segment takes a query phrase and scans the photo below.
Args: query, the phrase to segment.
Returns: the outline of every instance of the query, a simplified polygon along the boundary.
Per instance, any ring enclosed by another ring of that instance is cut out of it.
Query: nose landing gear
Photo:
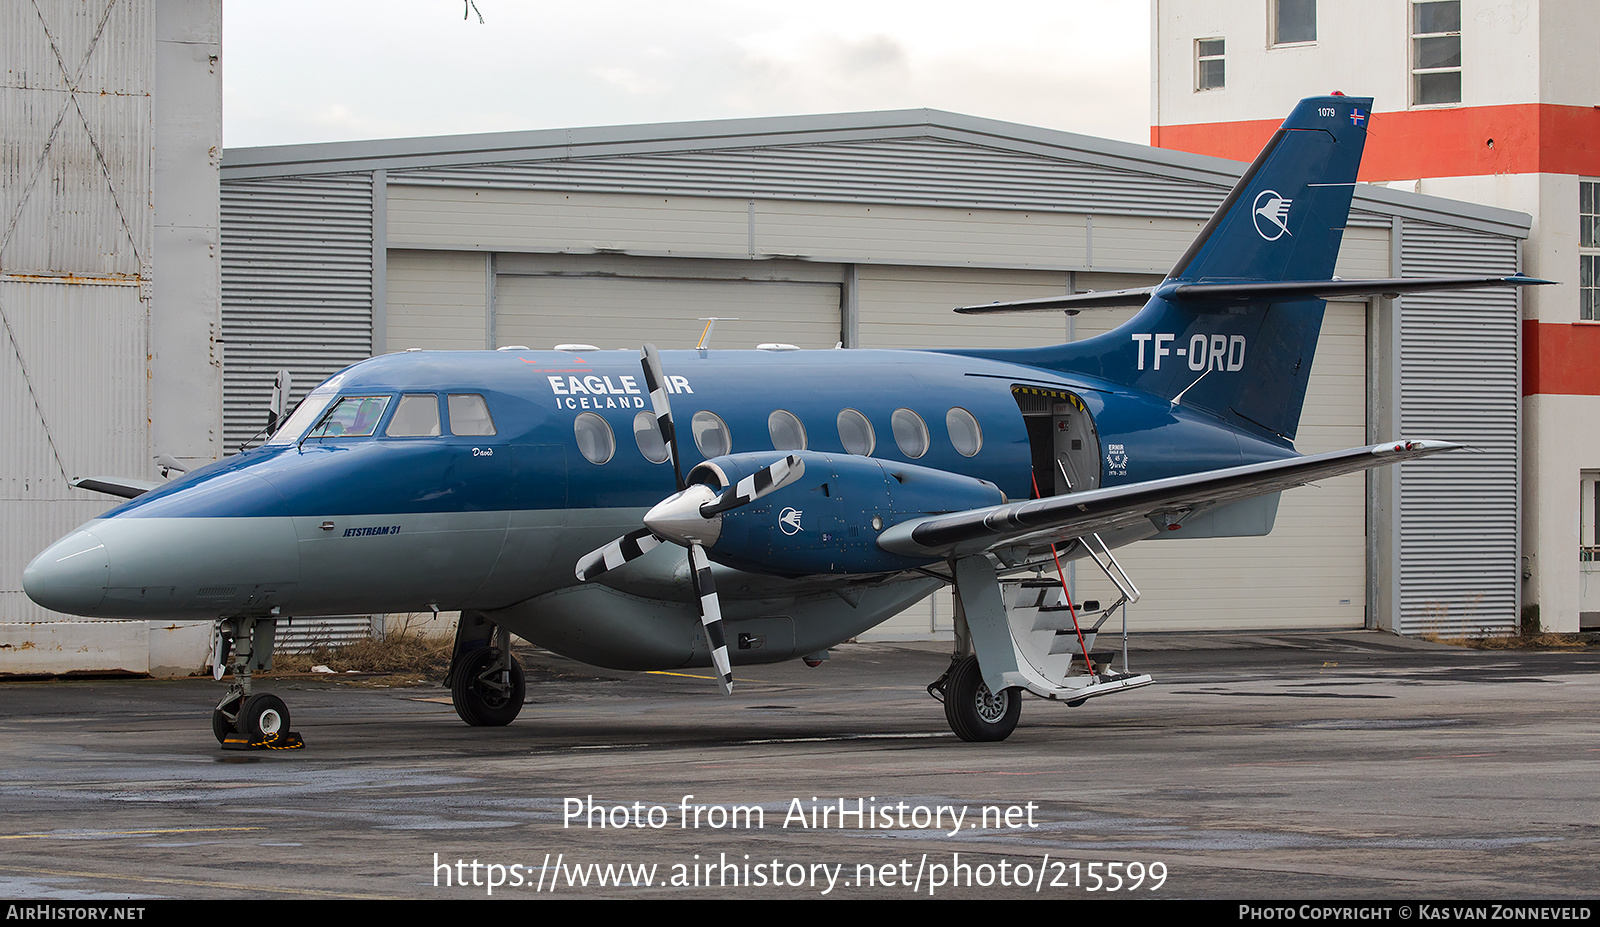
[[[271,618],[236,617],[219,621],[217,645],[213,660],[214,677],[220,680],[225,672],[231,672],[236,680],[212,713],[212,732],[224,749],[298,749],[305,745],[299,734],[291,730],[289,709],[281,698],[271,693],[251,693],[252,672],[265,672],[271,668],[276,621]]]

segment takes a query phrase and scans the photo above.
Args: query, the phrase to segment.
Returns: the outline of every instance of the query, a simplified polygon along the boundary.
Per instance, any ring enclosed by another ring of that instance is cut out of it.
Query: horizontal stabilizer
[[[1548,285],[1556,282],[1516,274],[1509,276],[1361,279],[1357,280],[1225,282],[1181,284],[1162,294],[1170,298],[1184,301],[1279,302],[1316,298],[1326,300],[1346,297],[1380,295],[1392,298],[1408,293],[1513,286]]]
[[[97,492],[128,499],[135,498],[162,485],[160,482],[108,477],[89,477],[72,480],[71,487]]]
[[[1557,282],[1516,274],[1511,276],[1469,277],[1397,278],[1308,281],[1254,281],[1186,283],[1159,288],[1160,294],[1170,300],[1202,302],[1277,302],[1310,299],[1333,299],[1378,295],[1394,298],[1407,293],[1512,286],[1549,285]],[[1085,293],[957,307],[954,311],[963,314],[1039,311],[1060,311],[1074,315],[1083,310],[1141,306],[1158,291],[1157,286]]]
[[[1035,548],[1117,528],[1160,515],[1183,515],[1190,511],[1276,492],[1323,479],[1455,449],[1459,445],[1438,441],[1400,441],[1302,457],[1293,457],[1146,482],[992,506],[949,515],[930,516],[896,524],[879,535],[878,546],[893,553],[916,556],[966,556],[1006,547]]]
[[[1086,309],[1115,308],[1144,305],[1153,293],[1155,287],[1142,287],[1111,291],[1091,292],[958,307],[953,311],[963,314],[976,314],[1030,311],[1064,311],[1068,314],[1075,314]]]

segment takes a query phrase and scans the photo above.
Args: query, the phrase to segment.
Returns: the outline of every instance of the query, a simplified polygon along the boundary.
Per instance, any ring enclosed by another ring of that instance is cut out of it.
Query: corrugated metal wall
[[[21,590],[21,571],[36,553],[80,523],[110,508],[110,498],[68,487],[68,479],[98,474],[143,476],[147,473],[146,308],[140,285],[148,282],[152,238],[151,93],[153,8],[146,2],[40,3],[0,2],[0,37],[5,49],[5,82],[0,87],[0,125],[5,125],[4,155],[0,161],[0,425],[0,621],[49,619]]]
[[[223,182],[222,193],[224,400],[226,451],[233,454],[264,427],[272,382],[278,368],[288,368],[294,380],[294,401],[335,371],[372,355],[374,187],[370,173],[325,177]]]
[[[684,195],[807,201],[862,201],[871,203],[1139,215],[1154,214],[1205,220],[1228,191],[1218,186],[1197,194],[1195,182],[1015,150],[933,138],[903,138],[826,144],[783,144],[781,140],[759,146],[611,157],[579,157],[394,171],[390,177],[400,183],[479,188],[580,190],[605,193]]]
[[[373,175],[367,173],[306,178],[226,181],[222,186],[222,327],[224,342],[224,416],[226,453],[236,453],[244,443],[260,443],[273,379],[279,369],[288,369],[293,377],[292,401],[296,401],[326,377],[373,354],[374,210]],[[371,616],[294,621],[283,628],[284,652],[360,639],[370,634]]]
[[[7,2],[0,6],[0,35],[5,35],[5,82],[0,88],[0,125],[4,126],[7,154],[0,162],[0,267],[7,274],[27,272],[134,278],[151,259],[151,94],[153,8],[149,2],[45,3]]]
[[[1510,290],[1479,290],[1403,296],[1400,313],[1401,434],[1464,443],[1470,449],[1406,464],[1400,473],[1399,628],[1405,634],[1437,632],[1448,636],[1513,633],[1518,626],[1520,481],[1520,328],[1517,292]],[[1510,274],[1519,270],[1516,241],[1427,223],[1405,221],[1402,227],[1401,256],[1404,275]]]

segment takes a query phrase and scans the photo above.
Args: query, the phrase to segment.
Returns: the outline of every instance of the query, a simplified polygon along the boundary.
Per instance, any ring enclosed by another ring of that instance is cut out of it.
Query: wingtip
[[[1460,449],[1463,445],[1447,441],[1433,440],[1422,440],[1398,439],[1394,441],[1371,446],[1372,454],[1397,454],[1404,453],[1416,455],[1423,455]]]

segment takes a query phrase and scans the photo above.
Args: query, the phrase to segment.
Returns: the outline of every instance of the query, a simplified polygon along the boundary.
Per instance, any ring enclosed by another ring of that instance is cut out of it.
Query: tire
[[[960,660],[951,670],[944,689],[944,703],[947,720],[953,732],[961,739],[968,742],[995,742],[1004,740],[1014,731],[1020,717],[1021,705],[1021,689],[1016,687],[1005,689],[995,697],[984,683],[976,657],[970,655]]]
[[[246,699],[241,706],[237,720],[238,731],[253,743],[260,741],[271,742],[290,731],[290,713],[282,699],[270,693],[259,693]]]
[[[212,729],[215,737],[219,743],[224,743],[229,735],[237,733],[236,722],[239,710],[242,706],[243,698],[239,696],[234,696],[213,710],[212,719]],[[224,707],[231,709],[232,714],[225,712]]]
[[[480,648],[465,655],[453,678],[452,689],[452,700],[458,716],[469,726],[504,726],[512,722],[519,714],[525,697],[525,674],[514,658],[509,661],[509,692],[502,692],[486,684],[480,677],[487,672],[500,656],[494,648]]]

